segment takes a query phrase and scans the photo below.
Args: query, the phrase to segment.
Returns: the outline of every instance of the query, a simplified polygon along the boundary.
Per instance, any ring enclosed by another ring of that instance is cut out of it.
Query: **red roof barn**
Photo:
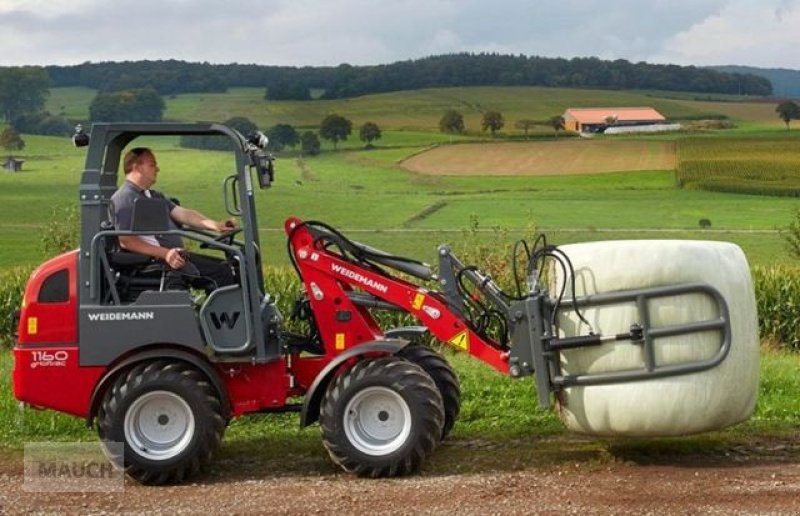
[[[665,117],[651,107],[611,107],[607,108],[568,108],[563,116],[566,129],[578,132],[601,132],[610,126],[624,126],[657,124],[666,122]]]

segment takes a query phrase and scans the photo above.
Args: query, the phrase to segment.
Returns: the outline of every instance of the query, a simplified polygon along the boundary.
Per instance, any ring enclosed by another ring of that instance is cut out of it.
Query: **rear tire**
[[[197,474],[209,464],[220,445],[225,427],[219,397],[204,375],[185,363],[176,361],[158,360],[137,365],[117,379],[105,396],[98,414],[98,432],[102,442],[117,442],[125,444],[123,455],[111,453],[111,459],[130,476],[141,483],[154,485],[180,482]]]
[[[441,435],[444,416],[441,396],[432,379],[420,366],[398,357],[383,357],[359,362],[332,382],[323,401],[320,420],[323,442],[333,461],[347,471],[364,477],[389,477],[407,474],[418,469],[435,448]]]
[[[451,431],[460,411],[461,396],[460,383],[455,372],[446,360],[438,353],[422,345],[411,344],[404,348],[396,355],[418,365],[424,369],[433,380],[443,399],[444,421],[441,437],[443,441]]]

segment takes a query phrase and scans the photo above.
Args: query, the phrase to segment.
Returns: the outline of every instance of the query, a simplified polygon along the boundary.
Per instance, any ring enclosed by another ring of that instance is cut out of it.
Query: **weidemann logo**
[[[388,286],[380,283],[354,271],[348,269],[340,265],[333,263],[331,266],[332,271],[349,278],[361,284],[377,290],[384,293],[388,292]]]
[[[155,316],[154,312],[149,312],[141,311],[139,312],[111,312],[87,313],[89,321],[94,322],[117,321],[131,321],[154,320]]]

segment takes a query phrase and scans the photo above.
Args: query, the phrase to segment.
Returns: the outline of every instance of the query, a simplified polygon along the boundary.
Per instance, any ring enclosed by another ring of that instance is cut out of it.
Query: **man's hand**
[[[217,231],[221,233],[230,232],[239,229],[238,223],[235,219],[231,218],[226,220],[220,221],[217,222]]]
[[[182,268],[186,265],[186,259],[184,255],[185,251],[180,248],[172,248],[167,251],[165,258],[165,262],[173,269],[178,270]]]

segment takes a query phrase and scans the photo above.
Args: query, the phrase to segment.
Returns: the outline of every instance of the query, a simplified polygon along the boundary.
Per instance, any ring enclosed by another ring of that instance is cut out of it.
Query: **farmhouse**
[[[565,129],[583,133],[592,133],[603,132],[611,126],[618,127],[643,126],[662,124],[666,121],[665,117],[651,107],[610,107],[608,108],[568,108],[563,115],[565,122]]]

